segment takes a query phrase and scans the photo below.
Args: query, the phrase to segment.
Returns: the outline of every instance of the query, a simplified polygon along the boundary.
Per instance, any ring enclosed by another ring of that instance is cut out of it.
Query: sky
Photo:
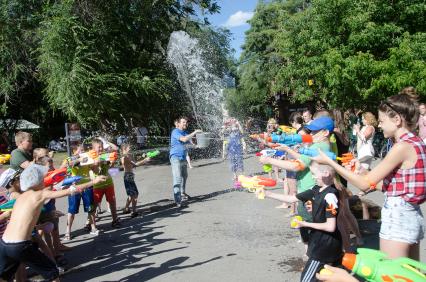
[[[249,29],[250,25],[246,22],[253,16],[253,12],[257,4],[257,0],[219,0],[217,1],[221,9],[220,13],[207,16],[211,24],[215,26],[228,28],[233,34],[232,39],[231,45],[235,50],[235,57],[239,59],[241,52],[241,46],[244,42],[245,31]]]

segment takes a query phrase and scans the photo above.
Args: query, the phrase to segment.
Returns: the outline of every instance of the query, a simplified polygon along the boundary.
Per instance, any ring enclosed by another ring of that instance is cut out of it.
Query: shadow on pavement
[[[158,239],[165,232],[161,231],[165,226],[150,226],[159,222],[154,219],[176,217],[192,212],[185,209],[177,209],[172,200],[165,199],[138,206],[144,212],[144,217],[129,218],[121,216],[122,227],[118,229],[110,229],[111,219],[110,214],[100,217],[98,221],[98,228],[102,230],[101,234],[97,237],[81,238],[72,239],[72,243],[79,243],[67,255],[69,269],[63,279],[65,281],[85,281],[126,269],[143,269],[141,271],[124,278],[124,281],[137,281],[148,280],[171,271],[198,266],[222,258],[222,256],[216,257],[189,265],[180,265],[190,258],[186,256],[173,258],[163,263],[158,267],[149,267],[154,263],[139,263],[145,258],[163,253],[188,248],[186,246],[153,252],[155,247],[164,243],[177,240],[174,238]],[[192,197],[186,202],[190,204],[209,200],[219,195],[235,191],[237,190],[232,188]],[[73,231],[74,236],[87,234],[84,230]]]

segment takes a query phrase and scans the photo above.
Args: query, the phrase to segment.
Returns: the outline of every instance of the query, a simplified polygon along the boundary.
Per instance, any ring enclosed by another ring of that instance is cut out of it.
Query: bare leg
[[[416,244],[414,244],[410,246],[409,257],[414,260],[420,261],[420,244],[418,243]]]
[[[133,213],[136,213],[137,200],[137,196],[133,196],[131,202],[132,200],[132,209]]]
[[[67,223],[66,234],[69,235],[71,234],[72,226],[75,216],[74,214],[68,213],[67,216]]]
[[[110,208],[113,221],[114,223],[117,219],[116,204],[115,199],[113,202],[112,200],[109,204]]]
[[[389,259],[395,259],[401,257],[409,257],[416,260],[418,259],[410,257],[411,253],[416,256],[415,251],[413,247],[413,252],[410,252],[413,245],[411,245],[407,243],[388,240],[380,238],[380,250],[385,253],[387,254]],[[416,243],[417,247],[418,249],[418,243],[417,245]]]
[[[91,230],[93,231],[97,229],[96,226],[96,220],[95,213],[93,212],[89,213],[88,214],[88,219],[89,223],[91,226]]]

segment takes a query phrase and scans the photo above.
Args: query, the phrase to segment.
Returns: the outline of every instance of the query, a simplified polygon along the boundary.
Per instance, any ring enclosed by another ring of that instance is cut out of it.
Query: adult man
[[[420,115],[418,123],[419,131],[419,136],[425,143],[426,141],[426,107],[424,103],[420,103],[419,108]]]
[[[174,199],[177,207],[181,207],[182,200],[187,200],[188,196],[185,192],[187,176],[188,176],[187,169],[187,164],[186,159],[187,151],[186,146],[189,142],[196,134],[202,132],[201,130],[196,130],[189,135],[186,131],[188,122],[186,117],[180,117],[175,120],[175,124],[176,128],[172,131],[171,135],[170,148],[170,160],[172,168],[173,181],[173,185]]]
[[[148,135],[148,131],[146,127],[142,126],[140,126],[135,128],[136,137],[137,147],[139,149],[143,149],[145,146],[146,139]]]
[[[312,114],[310,110],[308,109],[307,109],[303,111],[302,117],[304,121],[305,126],[306,125],[311,123],[310,122],[312,121]]]
[[[22,171],[31,164],[32,158],[31,152],[32,148],[32,137],[30,133],[20,131],[15,134],[15,141],[17,148],[11,152],[11,158],[10,162],[11,168],[17,171]]]

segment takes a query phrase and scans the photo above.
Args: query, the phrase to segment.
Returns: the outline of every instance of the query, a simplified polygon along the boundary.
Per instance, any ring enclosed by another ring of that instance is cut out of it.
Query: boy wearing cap
[[[12,278],[20,263],[22,262],[31,267],[37,272],[41,274],[46,280],[53,281],[59,281],[58,277],[59,273],[55,263],[39,250],[37,245],[31,241],[31,236],[41,211],[43,205],[46,200],[59,198],[81,192],[86,188],[105,180],[105,176],[99,176],[87,183],[76,186],[71,185],[68,190],[54,191],[44,189],[44,185],[43,181],[47,171],[46,167],[35,164],[31,164],[22,173],[20,177],[20,185],[22,191],[26,191],[16,200],[11,218],[9,223],[0,242],[0,267],[1,277],[8,281]]]
[[[297,173],[296,177],[297,183],[297,193],[301,193],[311,189],[315,186],[315,181],[308,166],[311,164],[311,158],[300,154],[284,145],[278,148],[276,148],[287,152],[292,157],[296,160],[281,160],[268,157],[261,157],[260,162],[264,164],[270,164],[289,171],[293,171]],[[313,120],[308,124],[304,126],[304,131],[309,131],[313,138],[313,143],[308,147],[311,149],[320,149],[323,151],[330,151],[329,137],[334,129],[334,121],[329,117],[320,117]],[[312,222],[312,215],[307,210],[304,204],[300,200],[297,209],[298,214],[302,217],[304,221]],[[305,228],[300,228],[300,234],[306,250],[309,237],[309,230]]]

